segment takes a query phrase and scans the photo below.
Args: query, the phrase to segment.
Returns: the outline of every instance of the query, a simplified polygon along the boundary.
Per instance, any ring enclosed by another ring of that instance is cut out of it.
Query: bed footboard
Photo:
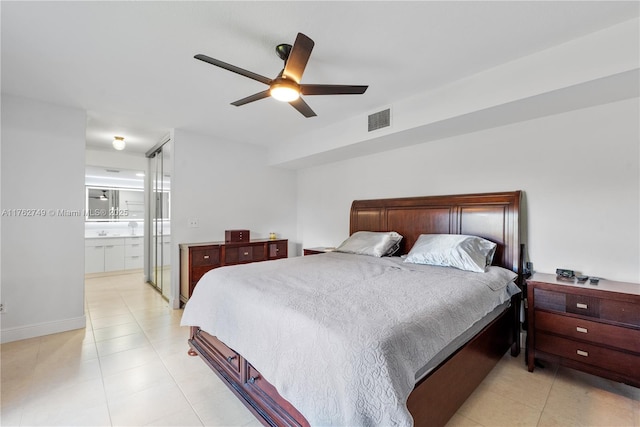
[[[471,394],[509,348],[512,356],[517,356],[520,352],[516,319],[519,311],[519,294],[512,298],[511,306],[465,345],[418,383],[408,399],[407,406],[414,419],[414,426],[443,426]],[[308,422],[300,412],[279,394],[275,388],[245,359],[216,338],[196,327],[191,327],[190,349],[200,356],[247,407],[264,425],[279,426],[309,426]]]
[[[414,419],[414,426],[444,426],[510,348],[512,357],[518,356],[520,351],[517,326],[514,322],[519,311],[519,294],[512,298],[511,306],[464,346],[451,356],[426,377],[417,384],[407,401],[407,406]]]
[[[191,327],[191,337],[188,342],[190,346],[189,354],[199,355],[227,386],[264,425],[283,427],[296,426],[310,426],[304,416],[297,411],[295,407],[278,394],[277,390],[263,378],[259,372],[245,359],[216,338],[196,327]]]

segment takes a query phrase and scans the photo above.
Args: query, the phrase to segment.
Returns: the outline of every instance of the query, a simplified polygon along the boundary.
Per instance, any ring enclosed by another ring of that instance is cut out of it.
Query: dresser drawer
[[[268,245],[268,258],[271,259],[285,258],[288,256],[287,252],[288,246],[286,241],[280,241],[276,242],[270,242]]]
[[[238,263],[244,263],[253,261],[253,257],[254,247],[250,246],[235,246],[233,247],[229,246],[225,248],[225,264],[230,265]]]
[[[229,246],[225,247],[225,264],[230,265],[240,263],[246,263],[266,260],[265,247],[264,243],[256,244],[242,246]]]
[[[215,266],[214,266],[208,265],[210,266],[193,266],[191,270],[190,281],[191,284],[194,285],[201,279],[204,274],[211,270],[215,268]]]
[[[640,330],[621,327],[578,318],[560,315],[542,311],[536,311],[535,316],[535,321],[536,329],[549,332],[571,338],[591,342],[597,344],[604,343],[608,346],[640,353]]]
[[[580,342],[565,338],[559,337],[536,331],[535,336],[535,349],[541,351],[568,359],[591,365],[617,373],[629,378],[637,379],[640,378],[640,356],[619,351],[609,349],[592,344]]]
[[[253,250],[254,248],[250,246],[246,247],[239,247],[238,250],[238,261],[241,262],[249,262],[253,260]]]
[[[191,262],[193,266],[215,266],[219,265],[220,261],[220,251],[219,247],[212,247],[208,248],[197,248],[191,249]]]
[[[252,248],[252,261],[254,262],[265,261],[267,258],[267,254],[266,252],[267,248],[265,244],[260,244],[258,245],[254,245]]]
[[[199,329],[198,329],[197,334],[201,335],[206,341],[201,341],[204,345],[210,349],[213,355],[221,364],[229,374],[233,375],[236,379],[240,379],[240,358],[238,354],[215,337]]]

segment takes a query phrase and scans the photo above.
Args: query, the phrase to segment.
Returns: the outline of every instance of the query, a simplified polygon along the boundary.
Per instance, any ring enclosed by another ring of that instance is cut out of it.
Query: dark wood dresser
[[[303,255],[311,255],[324,253],[331,252],[335,251],[336,247],[314,247],[312,248],[304,248],[303,251]]]
[[[212,269],[224,266],[264,261],[288,257],[288,239],[264,239],[241,242],[220,242],[190,243],[180,244],[180,299],[183,304],[189,299],[199,279],[207,272]]]
[[[596,375],[635,386],[640,388],[640,284],[602,280],[595,284],[557,279],[556,275],[536,273],[527,280],[528,314],[527,362],[529,371],[533,371],[536,359],[549,361]]]

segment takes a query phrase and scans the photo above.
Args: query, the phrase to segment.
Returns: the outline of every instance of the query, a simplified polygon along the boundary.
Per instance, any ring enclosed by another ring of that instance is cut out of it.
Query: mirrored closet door
[[[171,289],[171,255],[170,244],[171,240],[170,227],[170,204],[171,162],[170,144],[167,141],[146,154],[149,161],[149,176],[147,181],[148,209],[149,215],[147,223],[149,224],[147,243],[148,250],[147,265],[145,269],[148,282],[161,292],[165,298],[169,300]]]

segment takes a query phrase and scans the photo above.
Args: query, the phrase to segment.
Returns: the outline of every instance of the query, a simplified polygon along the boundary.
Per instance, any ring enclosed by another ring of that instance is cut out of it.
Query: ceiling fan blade
[[[363,94],[367,90],[368,86],[356,85],[333,85],[311,84],[304,84],[300,85],[301,93],[305,95],[328,95],[351,94]]]
[[[194,58],[233,72],[252,79],[258,81],[267,85],[271,84],[272,80],[266,77],[227,63],[207,56],[202,54],[196,54]]]
[[[288,78],[292,79],[299,84],[315,43],[309,37],[299,32],[287,60],[283,71],[283,75]]]
[[[267,89],[267,90],[254,94],[239,100],[231,103],[231,105],[238,106],[244,105],[248,103],[252,102],[266,98],[270,96],[270,89]]]
[[[317,115],[316,114],[302,98],[298,98],[297,100],[293,101],[290,102],[290,106],[291,105],[302,114],[307,118],[313,117]]]

